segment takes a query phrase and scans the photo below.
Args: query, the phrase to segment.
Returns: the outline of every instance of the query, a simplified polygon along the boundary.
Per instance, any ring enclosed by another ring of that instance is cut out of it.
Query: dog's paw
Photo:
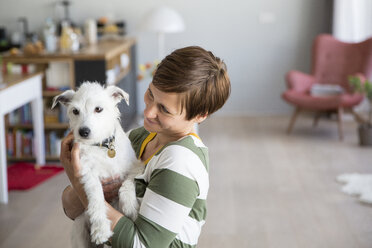
[[[119,201],[119,207],[122,211],[126,217],[130,218],[131,220],[135,221],[138,215],[139,207],[139,203],[138,205],[137,199],[128,199],[122,200],[122,197]]]
[[[100,224],[96,223],[98,224],[92,224],[91,227],[91,239],[93,243],[98,244],[102,244],[106,242],[113,234],[112,230],[111,232],[110,221],[108,220]]]
[[[138,215],[139,206],[137,202],[136,203],[129,206],[126,206],[126,204],[124,204],[122,209],[125,216],[126,216],[132,220],[133,221],[135,221],[137,219]]]
[[[124,215],[128,217],[134,221],[137,218],[139,207],[135,191],[135,185],[133,180],[125,180],[122,185],[119,191],[119,209],[121,209],[124,214]]]

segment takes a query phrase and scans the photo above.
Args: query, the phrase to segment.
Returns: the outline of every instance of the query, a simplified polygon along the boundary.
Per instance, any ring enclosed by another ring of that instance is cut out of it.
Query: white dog
[[[103,87],[97,83],[84,82],[76,92],[72,90],[68,90],[54,98],[52,109],[58,102],[67,106],[67,110],[70,128],[73,132],[75,138],[74,142],[78,142],[80,146],[80,158],[82,167],[81,172],[81,180],[88,199],[88,206],[84,214],[75,219],[73,226],[72,239],[72,243],[73,247],[91,247],[90,239],[94,244],[101,244],[107,241],[113,234],[110,227],[111,222],[107,217],[101,180],[119,175],[124,181],[119,191],[119,205],[113,204],[128,217],[134,220],[137,216],[138,208],[138,204],[135,193],[134,177],[144,169],[144,166],[137,160],[128,138],[121,127],[120,120],[120,112],[117,105],[123,98],[129,105],[129,95],[121,89],[115,86]],[[90,236],[88,231],[90,227]]]

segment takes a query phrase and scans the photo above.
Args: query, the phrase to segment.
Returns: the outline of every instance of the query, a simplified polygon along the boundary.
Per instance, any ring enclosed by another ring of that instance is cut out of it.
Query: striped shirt
[[[146,166],[144,173],[136,177],[136,195],[141,204],[138,217],[135,222],[124,216],[118,222],[115,227],[112,242],[113,247],[140,247],[155,248],[178,247],[195,247],[206,217],[206,201],[209,185],[209,178],[208,173],[209,167],[208,150],[197,135],[191,134],[161,148],[156,154],[145,162]],[[156,134],[149,132],[142,127],[129,132],[129,138],[138,158],[140,158],[145,146]]]

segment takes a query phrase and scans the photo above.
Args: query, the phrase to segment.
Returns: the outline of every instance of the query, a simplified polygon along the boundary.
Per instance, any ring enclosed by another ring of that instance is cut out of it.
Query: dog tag
[[[111,158],[115,157],[116,154],[115,147],[112,142],[109,144],[109,148],[107,152],[108,156]]]
[[[116,154],[115,150],[113,149],[108,149],[107,153],[110,158],[114,158]]]

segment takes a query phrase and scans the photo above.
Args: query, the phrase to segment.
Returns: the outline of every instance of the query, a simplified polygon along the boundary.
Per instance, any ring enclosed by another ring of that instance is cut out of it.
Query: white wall
[[[157,53],[156,35],[139,33],[137,28],[143,15],[150,9],[158,5],[165,4],[177,10],[184,17],[186,24],[186,31],[180,34],[170,34],[165,36],[165,50],[167,54],[177,48],[190,45],[199,45],[211,51],[226,61],[232,84],[232,96],[219,114],[243,114],[247,115],[260,114],[276,114],[287,113],[291,108],[281,100],[280,95],[285,88],[284,75],[289,69],[298,69],[306,72],[310,71],[310,54],[311,42],[317,33],[329,31],[329,24],[331,9],[330,4],[331,0],[204,0],[179,1],[175,0],[138,0],[134,1],[124,0],[109,0],[103,1],[81,0],[74,0],[71,9],[71,17],[77,23],[83,23],[86,18],[96,18],[111,13],[117,18],[126,20],[129,34],[137,36],[138,40],[138,62],[142,63],[156,59]],[[53,6],[56,1],[40,0],[0,0],[0,25],[15,29],[18,16],[26,16],[29,20],[31,32],[39,29],[46,17],[50,16],[54,17],[61,16],[61,12]],[[268,18],[274,21],[270,23],[260,23],[259,19],[260,13],[268,13]],[[141,92],[146,88],[146,81],[139,83]]]

